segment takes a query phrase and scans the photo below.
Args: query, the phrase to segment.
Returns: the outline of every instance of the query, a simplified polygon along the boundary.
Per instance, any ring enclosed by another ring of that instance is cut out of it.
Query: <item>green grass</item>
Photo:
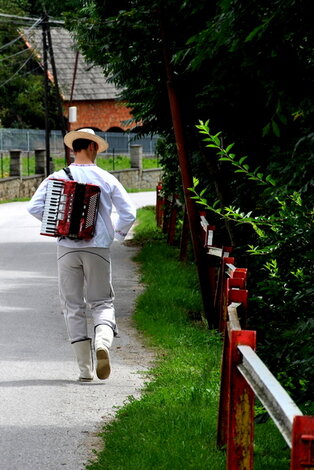
[[[129,156],[122,155],[118,155],[114,157],[110,156],[97,156],[97,165],[102,168],[108,171],[120,170],[129,169],[131,168],[131,162]],[[143,169],[149,169],[158,167],[158,162],[157,158],[146,158],[144,157],[142,161]],[[65,165],[64,158],[53,157],[54,167],[56,171],[63,168]]]
[[[30,175],[35,174],[35,157],[24,157],[22,160],[22,176],[26,176]],[[9,177],[10,173],[10,158],[11,157],[2,155],[1,157],[0,155],[0,178],[4,177],[2,178]]]
[[[108,171],[128,169],[131,168],[130,156],[118,155],[114,157],[110,156],[99,156],[97,159],[97,165],[102,168]],[[22,158],[22,176],[26,176],[30,175],[35,174],[35,156],[30,156],[29,158],[25,157]],[[7,177],[9,176],[9,170],[10,160],[9,156],[2,156],[0,162],[1,165],[0,170],[0,176]],[[142,163],[144,169],[158,168],[158,158],[147,158],[143,157]],[[54,170],[56,171],[62,169],[65,165],[65,157],[52,157],[54,164]]]
[[[216,332],[207,330],[202,321],[195,322],[190,318],[197,318],[202,308],[195,268],[192,263],[179,263],[177,249],[167,245],[156,227],[153,207],[138,210],[139,224],[135,229],[136,241],[141,247],[136,259],[140,267],[141,279],[146,287],[144,292],[138,297],[134,317],[135,325],[144,335],[149,346],[155,349],[157,358],[155,366],[148,374],[149,379],[140,400],[135,400],[131,397],[126,405],[118,411],[116,419],[104,428],[102,435],[104,440],[104,450],[98,453],[96,461],[87,466],[88,470],[180,470],[185,469],[206,470],[223,470],[225,466],[225,453],[216,447],[216,433],[220,378],[220,365],[222,346],[220,335]],[[255,450],[256,454],[255,470],[289,470],[289,453],[283,440],[270,420],[256,426]]]

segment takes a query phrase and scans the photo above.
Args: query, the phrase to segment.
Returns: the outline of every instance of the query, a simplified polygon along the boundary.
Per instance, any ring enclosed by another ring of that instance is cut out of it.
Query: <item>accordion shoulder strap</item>
[[[69,178],[70,180],[74,181],[74,179],[71,172],[69,167],[67,167],[63,168],[63,169]]]

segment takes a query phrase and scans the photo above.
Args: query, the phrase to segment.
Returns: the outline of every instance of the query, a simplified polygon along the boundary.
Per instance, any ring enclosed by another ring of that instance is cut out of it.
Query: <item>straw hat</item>
[[[98,148],[97,153],[103,152],[108,148],[109,144],[102,138],[96,135],[93,129],[89,128],[85,128],[75,131],[71,131],[65,135],[64,140],[65,145],[69,147],[69,148],[73,150],[73,146],[72,145],[74,140],[81,139],[87,139],[97,143],[98,144]]]

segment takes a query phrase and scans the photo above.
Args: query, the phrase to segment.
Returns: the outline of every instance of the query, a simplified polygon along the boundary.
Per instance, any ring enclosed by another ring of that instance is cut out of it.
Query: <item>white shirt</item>
[[[57,243],[63,246],[74,248],[102,247],[109,248],[115,238],[122,241],[131,227],[136,217],[136,210],[132,203],[128,194],[119,181],[112,175],[108,172],[100,168],[95,164],[83,164],[83,165],[72,163],[70,169],[74,180],[80,183],[86,183],[98,185],[101,189],[98,215],[96,225],[95,236],[90,240],[73,240],[66,238],[62,238],[58,239]],[[27,206],[28,212],[41,221],[44,208],[48,179],[54,178],[59,179],[69,179],[63,169],[52,174],[41,183]],[[111,216],[113,205],[119,215],[114,227]]]

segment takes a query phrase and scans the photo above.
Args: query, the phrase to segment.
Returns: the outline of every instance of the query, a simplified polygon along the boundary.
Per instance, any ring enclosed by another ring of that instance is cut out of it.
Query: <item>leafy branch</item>
[[[216,150],[220,161],[225,161],[231,163],[235,168],[235,173],[243,173],[249,180],[253,180],[259,185],[267,186],[273,189],[276,187],[276,195],[272,195],[278,206],[277,211],[273,214],[265,216],[263,215],[253,216],[251,211],[246,213],[232,205],[221,207],[219,200],[210,205],[205,196],[207,188],[198,191],[199,181],[197,178],[193,178],[193,188],[188,188],[194,195],[190,197],[198,204],[203,206],[220,217],[238,224],[249,224],[254,230],[260,239],[264,239],[262,248],[249,245],[249,253],[259,255],[273,253],[281,245],[282,235],[283,232],[294,233],[296,224],[296,218],[307,219],[303,221],[308,229],[308,214],[304,213],[301,196],[297,191],[290,195],[284,190],[276,186],[275,180],[269,175],[265,175],[260,171],[260,167],[252,171],[246,161],[247,157],[238,158],[235,154],[231,152],[234,144],[230,144],[225,149],[221,141],[221,132],[214,134],[211,133],[209,127],[209,121],[199,121],[199,125],[196,126],[200,133],[206,135],[205,141],[207,146]],[[274,243],[274,236],[277,241]]]
[[[205,206],[210,211],[227,220],[239,223],[243,223],[250,224],[256,232],[261,238],[265,237],[265,233],[262,227],[268,227],[271,229],[275,230],[278,224],[277,225],[274,217],[265,217],[263,216],[255,217],[251,217],[252,211],[246,213],[241,211],[240,209],[233,206],[229,206],[219,207],[219,201],[215,201],[213,205],[210,205],[207,201],[207,199],[203,197],[206,191],[206,188],[199,193],[198,194],[197,188],[199,184],[199,180],[197,178],[193,178],[193,187],[188,189],[195,195],[190,198],[195,200],[197,204]]]
[[[235,173],[245,173],[249,180],[253,180],[257,182],[261,185],[265,185],[276,186],[276,181],[268,174],[265,178],[263,173],[260,172],[260,167],[257,167],[254,171],[250,171],[249,164],[245,163],[248,157],[244,156],[238,159],[234,153],[229,153],[234,146],[234,142],[225,148],[222,146],[220,137],[221,131],[214,135],[210,133],[209,125],[209,121],[203,122],[204,121],[199,121],[200,124],[195,127],[199,129],[199,133],[207,135],[207,137],[202,141],[209,142],[206,146],[217,150],[217,155],[219,155],[219,161],[226,161],[232,164],[236,168]]]

